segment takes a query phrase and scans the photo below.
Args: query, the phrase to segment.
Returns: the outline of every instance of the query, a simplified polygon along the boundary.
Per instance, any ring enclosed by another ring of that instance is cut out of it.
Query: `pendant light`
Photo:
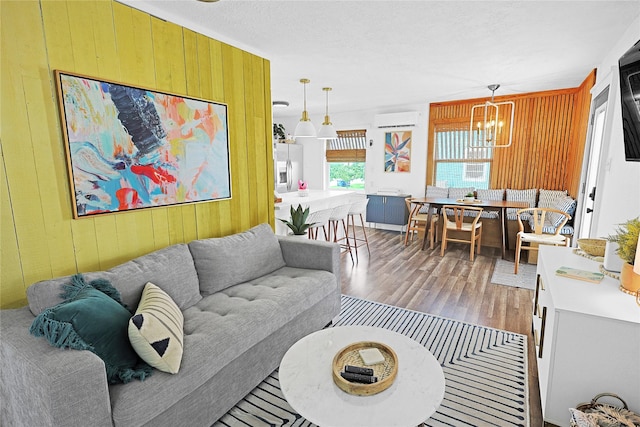
[[[302,113],[302,117],[297,125],[294,133],[294,137],[316,137],[317,133],[315,128],[309,118],[308,113],[306,110],[306,84],[310,82],[310,80],[304,78],[299,80],[303,84],[304,92],[304,108]]]
[[[328,93],[333,89],[329,87],[322,88],[322,90],[326,92],[326,104],[325,117],[321,127],[318,133],[318,139],[331,140],[339,138],[335,129],[330,120],[328,109]]]
[[[487,101],[481,105],[474,105],[471,110],[470,131],[469,147],[496,148],[509,147],[512,143],[515,107],[515,103],[511,101],[498,102],[494,102],[494,93],[501,86],[498,84],[488,85],[488,89],[492,91],[491,101]],[[505,136],[508,131],[508,138],[505,142]]]

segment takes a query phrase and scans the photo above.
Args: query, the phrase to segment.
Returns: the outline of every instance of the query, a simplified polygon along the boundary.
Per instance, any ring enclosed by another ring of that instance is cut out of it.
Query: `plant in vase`
[[[616,230],[615,234],[608,236],[607,240],[611,242],[617,243],[618,247],[616,252],[623,261],[620,277],[621,285],[621,290],[627,293],[634,295],[640,290],[640,274],[634,273],[634,267],[636,260],[636,255],[640,231],[640,217],[628,220],[627,222],[619,225]]]
[[[290,220],[279,219],[284,223],[290,228],[294,235],[305,235],[309,227],[313,225],[306,222],[309,215],[309,206],[305,209],[299,204],[297,208],[290,206]]]
[[[466,201],[471,202],[475,200],[475,197],[473,192],[468,192],[464,197],[464,201]]]

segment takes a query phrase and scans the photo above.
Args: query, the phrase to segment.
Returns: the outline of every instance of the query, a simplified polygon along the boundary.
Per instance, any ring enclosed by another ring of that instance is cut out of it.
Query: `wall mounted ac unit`
[[[393,113],[381,114],[375,115],[375,126],[378,128],[387,128],[410,127],[416,126],[418,124],[419,114],[418,112],[404,112],[400,113]]]

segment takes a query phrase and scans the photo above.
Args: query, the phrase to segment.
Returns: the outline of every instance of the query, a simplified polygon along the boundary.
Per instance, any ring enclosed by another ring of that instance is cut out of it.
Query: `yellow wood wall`
[[[90,1],[70,1],[3,0],[1,6],[1,128],[0,139],[1,213],[0,308],[14,307],[26,304],[26,287],[39,280],[80,272],[106,269],[132,258],[175,243],[230,234],[263,222],[274,224],[270,78],[269,61],[110,0]],[[56,69],[222,102],[228,104],[232,193],[230,200],[112,214],[74,220],[53,73]]]
[[[595,70],[593,70],[579,87],[509,96],[494,97],[496,101],[514,101],[515,109],[513,143],[510,147],[495,149],[489,188],[508,188],[515,189],[542,188],[552,190],[567,190],[572,197],[577,197],[583,158],[591,99],[590,90],[595,83]],[[434,155],[434,131],[437,126],[460,124],[468,128],[472,106],[483,103],[487,98],[483,98],[430,104],[429,133],[429,145],[427,157],[427,175],[426,184],[433,185],[435,180]]]

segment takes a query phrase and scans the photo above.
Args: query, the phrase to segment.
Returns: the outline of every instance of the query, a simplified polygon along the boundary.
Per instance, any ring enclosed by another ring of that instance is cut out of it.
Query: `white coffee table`
[[[417,342],[396,332],[369,326],[344,326],[324,329],[302,338],[287,351],[280,364],[279,379],[283,395],[294,410],[311,422],[322,427],[348,427],[365,426],[370,427],[417,426],[433,415],[442,401],[445,389],[445,380],[441,366],[430,352]],[[398,358],[398,372],[394,383],[383,392],[370,396],[360,396],[348,394],[336,386],[332,377],[332,364],[335,354],[344,347],[357,341],[372,341],[384,343],[394,350]]]

